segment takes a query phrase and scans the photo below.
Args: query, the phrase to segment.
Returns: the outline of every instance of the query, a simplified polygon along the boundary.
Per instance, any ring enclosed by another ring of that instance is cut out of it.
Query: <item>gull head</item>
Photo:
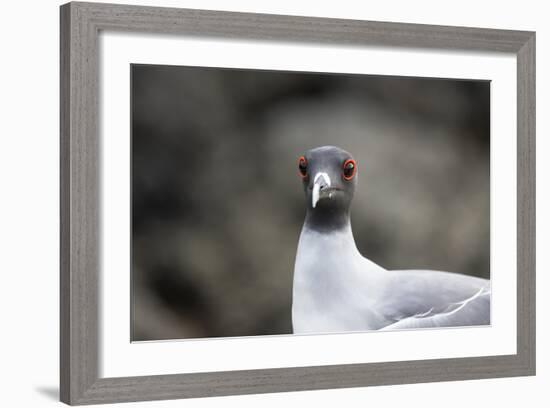
[[[308,211],[330,211],[349,210],[357,181],[357,165],[350,153],[338,147],[332,146],[324,146],[310,149],[298,158],[298,172],[302,180]]]

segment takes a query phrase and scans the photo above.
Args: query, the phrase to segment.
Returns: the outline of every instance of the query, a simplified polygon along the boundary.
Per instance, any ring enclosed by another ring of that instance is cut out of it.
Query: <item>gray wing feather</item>
[[[387,271],[392,274],[392,283],[388,288],[381,308],[389,323],[380,328],[384,330],[415,328],[484,325],[490,324],[490,298],[491,294],[490,285],[488,280],[452,273],[436,271]]]
[[[476,294],[471,297],[460,302],[451,303],[446,307],[439,310],[431,309],[423,313],[419,313],[412,316],[406,317],[394,323],[384,327],[382,330],[409,329],[410,328],[425,328],[480,325],[486,325],[490,324],[490,290],[482,287]]]

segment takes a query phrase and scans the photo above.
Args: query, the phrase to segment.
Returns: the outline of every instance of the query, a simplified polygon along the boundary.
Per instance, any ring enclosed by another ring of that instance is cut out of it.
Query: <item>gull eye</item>
[[[300,156],[298,160],[298,166],[299,172],[301,177],[305,179],[308,175],[307,168],[308,164],[306,159],[304,156]]]
[[[343,167],[343,178],[348,181],[351,180],[354,176],[356,172],[356,164],[354,160],[353,159],[349,159],[344,162]]]

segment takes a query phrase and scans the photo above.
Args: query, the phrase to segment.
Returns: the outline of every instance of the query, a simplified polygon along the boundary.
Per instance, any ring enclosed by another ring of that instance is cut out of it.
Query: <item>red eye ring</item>
[[[342,176],[344,180],[349,181],[355,176],[356,172],[356,167],[357,169],[356,162],[352,159],[347,159],[343,164],[343,172]]]
[[[308,178],[308,174],[307,170],[308,164],[307,160],[304,156],[300,156],[298,159],[298,168],[300,177],[304,178],[302,179],[306,179]]]

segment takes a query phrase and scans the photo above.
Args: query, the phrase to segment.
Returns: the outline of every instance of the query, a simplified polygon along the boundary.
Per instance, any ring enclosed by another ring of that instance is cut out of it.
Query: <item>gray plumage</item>
[[[485,325],[490,324],[490,282],[484,279],[446,272],[422,270],[389,271],[362,256],[357,249],[353,236],[350,219],[350,207],[357,181],[356,167],[351,178],[345,178],[343,165],[353,159],[348,152],[333,146],[325,146],[308,151],[304,156],[301,172],[306,162],[306,168],[303,183],[307,206],[306,216],[298,244],[294,274],[292,316],[294,333],[321,332],[331,332]]]

